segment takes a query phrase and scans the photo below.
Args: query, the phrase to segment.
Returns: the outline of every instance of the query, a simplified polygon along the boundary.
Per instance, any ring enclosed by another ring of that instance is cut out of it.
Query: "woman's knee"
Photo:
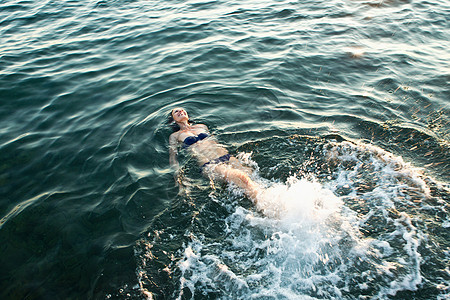
[[[247,173],[241,170],[233,168],[222,166],[218,166],[214,169],[216,173],[223,177],[226,181],[235,183],[236,184],[241,187],[245,187],[250,186],[253,182]]]
[[[241,170],[234,170],[233,175],[234,178],[238,181],[240,181],[237,183],[241,183],[241,185],[245,186],[249,186],[252,182],[252,181],[248,175],[248,174]]]

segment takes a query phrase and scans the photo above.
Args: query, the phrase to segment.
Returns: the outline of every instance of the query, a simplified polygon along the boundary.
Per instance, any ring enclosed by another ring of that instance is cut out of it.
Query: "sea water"
[[[0,299],[447,299],[450,293],[449,246],[450,118],[448,1],[368,0],[295,1],[227,0],[223,1],[65,0],[5,0],[0,3],[0,287]],[[206,124],[217,140],[253,170],[251,175],[261,188],[256,204],[234,186],[212,181],[202,176],[187,150],[178,152],[185,189],[176,188],[168,157],[168,137],[172,132],[166,121],[171,108],[183,106],[195,122]]]

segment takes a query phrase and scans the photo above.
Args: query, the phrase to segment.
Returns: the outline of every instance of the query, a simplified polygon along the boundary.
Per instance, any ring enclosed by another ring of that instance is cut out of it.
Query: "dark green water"
[[[450,294],[450,212],[450,87],[450,34],[448,21],[449,1],[368,0],[294,1],[151,1],[135,0],[97,1],[5,0],[0,3],[0,258],[0,299],[251,299],[446,299]],[[252,177],[267,189],[263,200],[255,206],[231,186],[211,186],[184,151],[180,157],[189,193],[178,195],[169,166],[167,113],[176,106],[183,106],[198,123],[205,123],[228,149],[256,169]]]

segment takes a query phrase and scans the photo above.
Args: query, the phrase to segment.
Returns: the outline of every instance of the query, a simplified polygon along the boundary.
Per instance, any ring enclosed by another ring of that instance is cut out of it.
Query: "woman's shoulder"
[[[196,124],[191,127],[198,129],[199,128],[203,129],[208,130],[208,127],[206,125],[202,124]]]
[[[178,140],[181,133],[180,131],[175,131],[177,132],[173,132],[169,137],[169,142],[176,142]]]
[[[200,130],[208,132],[208,128],[206,125],[202,124],[194,124],[196,125],[192,125],[190,130],[183,130],[185,131],[179,130],[177,131],[172,133],[169,137],[169,140],[176,141],[174,140],[179,140],[183,134],[189,134],[189,132],[192,132],[194,134],[198,134],[198,130]]]

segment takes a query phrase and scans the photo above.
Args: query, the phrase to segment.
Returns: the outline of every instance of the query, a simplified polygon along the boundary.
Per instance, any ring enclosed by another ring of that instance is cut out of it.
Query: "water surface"
[[[108,298],[203,299],[354,299],[359,298],[406,299],[444,299],[449,296],[449,246],[450,119],[448,1],[283,1],[93,1],[5,0],[0,5],[0,148],[0,211],[1,299],[101,299]],[[178,194],[169,166],[167,113],[176,106],[183,106],[197,122],[207,124],[220,141],[254,169],[253,178],[267,190],[259,204],[253,204],[235,188],[222,185],[211,186],[185,151],[180,154],[189,194]]]

